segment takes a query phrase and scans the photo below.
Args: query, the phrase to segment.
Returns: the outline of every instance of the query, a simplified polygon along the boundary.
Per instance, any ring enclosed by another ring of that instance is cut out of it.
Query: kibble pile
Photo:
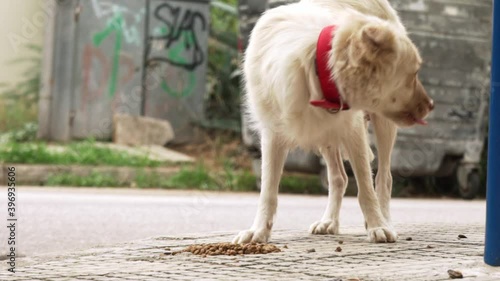
[[[257,254],[266,254],[270,253],[281,252],[281,251],[277,246],[270,244],[252,243],[244,244],[222,243],[213,243],[211,244],[201,244],[191,245],[180,251],[172,254],[184,252],[190,252],[196,255],[208,256],[219,255],[228,255],[232,256],[236,255]]]

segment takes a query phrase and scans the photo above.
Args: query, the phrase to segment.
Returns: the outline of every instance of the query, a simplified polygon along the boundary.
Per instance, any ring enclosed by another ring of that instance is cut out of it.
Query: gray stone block
[[[122,114],[115,114],[113,118],[113,141],[118,144],[137,146],[144,145],[164,145],[174,138],[174,132],[172,126],[168,121],[147,117],[137,116],[133,116]]]

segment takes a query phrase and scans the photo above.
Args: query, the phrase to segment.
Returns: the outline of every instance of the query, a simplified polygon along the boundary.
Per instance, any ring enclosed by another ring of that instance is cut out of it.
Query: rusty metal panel
[[[176,136],[173,142],[180,143],[194,140],[198,137],[192,125],[202,121],[204,114],[203,100],[206,89],[206,72],[209,19],[209,8],[208,1],[193,0],[179,1],[152,0],[150,4],[149,33],[147,61],[147,73],[144,115],[169,120],[172,124]]]
[[[141,111],[141,82],[144,46],[144,42],[145,1],[127,0],[118,1],[100,0],[81,1],[79,10],[75,13],[74,18],[78,25],[76,39],[77,45],[75,53],[76,60],[72,70],[75,76],[71,112],[72,138],[94,137],[102,139],[110,138],[112,130],[112,117],[114,113],[125,113],[133,115],[139,115]]]

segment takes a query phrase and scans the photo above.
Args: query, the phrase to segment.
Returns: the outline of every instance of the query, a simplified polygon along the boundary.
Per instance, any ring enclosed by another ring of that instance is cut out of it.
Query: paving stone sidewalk
[[[489,267],[483,263],[484,239],[484,225],[396,225],[401,239],[396,243],[388,244],[375,244],[366,242],[366,236],[362,228],[341,229],[342,235],[310,235],[305,230],[297,231],[274,231],[271,242],[281,248],[282,252],[263,255],[223,256],[213,256],[203,257],[185,253],[172,256],[163,254],[168,250],[175,251],[192,244],[223,242],[229,242],[236,233],[215,233],[169,237],[157,237],[109,247],[96,248],[65,255],[52,255],[18,259],[16,275],[9,273],[4,260],[0,268],[0,280],[132,280],[136,281],[141,280],[450,280],[447,271],[451,269],[461,271],[465,280],[500,280],[500,268]],[[336,252],[337,247],[341,247],[342,251]],[[464,234],[467,238],[457,238]]]

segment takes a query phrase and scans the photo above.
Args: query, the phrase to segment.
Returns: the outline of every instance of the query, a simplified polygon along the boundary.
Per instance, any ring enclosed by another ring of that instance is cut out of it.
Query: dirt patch
[[[248,151],[242,143],[240,134],[227,131],[205,130],[203,135],[201,143],[180,145],[169,145],[169,147],[175,150],[188,155],[197,159],[210,169],[221,170],[228,164],[237,169],[245,169],[249,170],[251,167],[251,157]]]

